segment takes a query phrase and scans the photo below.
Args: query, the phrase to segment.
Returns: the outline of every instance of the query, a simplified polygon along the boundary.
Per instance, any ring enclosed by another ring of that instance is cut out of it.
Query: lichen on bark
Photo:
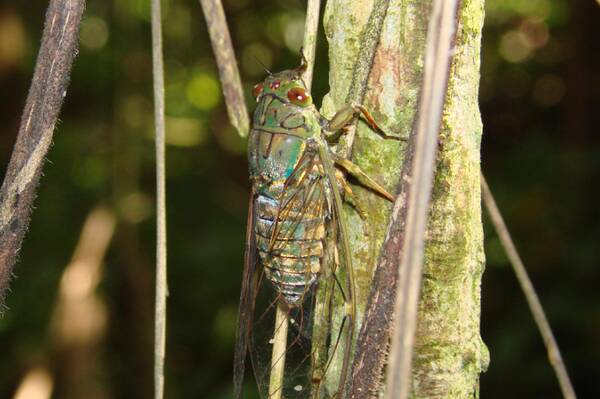
[[[480,305],[480,284],[484,263],[479,183],[479,150],[482,129],[477,98],[478,92],[481,31],[483,20],[483,0],[462,0],[458,14],[459,22],[443,117],[435,178],[426,237],[424,273],[413,370],[412,398],[455,398],[478,397],[478,376],[487,366],[489,355],[479,333]],[[391,0],[370,75],[364,104],[387,133],[405,137],[412,131],[421,85],[424,53],[430,2],[419,0]],[[346,102],[352,75],[353,65],[361,49],[361,37],[374,1],[331,0],[327,2],[324,18],[325,31],[329,46],[331,91],[324,99],[322,109],[323,115],[330,116]],[[352,208],[346,207],[345,219],[348,226],[357,286],[358,330],[362,322],[376,262],[390,217],[391,205],[360,186],[353,186],[354,191],[368,214],[368,220],[364,223]],[[354,162],[393,193],[401,189],[398,183],[407,148],[406,143],[382,139],[361,122],[358,126],[352,156]],[[372,348],[384,352],[386,348]]]

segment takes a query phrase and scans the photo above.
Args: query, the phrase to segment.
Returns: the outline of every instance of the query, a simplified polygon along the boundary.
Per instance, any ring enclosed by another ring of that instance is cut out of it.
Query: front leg
[[[406,138],[388,134],[379,127],[370,113],[363,105],[357,104],[347,104],[335,114],[331,120],[325,122],[323,128],[331,134],[325,136],[328,142],[336,141],[341,135],[345,133],[347,127],[358,119],[362,115],[366,121],[372,128],[376,132],[384,138],[402,141],[406,141]]]

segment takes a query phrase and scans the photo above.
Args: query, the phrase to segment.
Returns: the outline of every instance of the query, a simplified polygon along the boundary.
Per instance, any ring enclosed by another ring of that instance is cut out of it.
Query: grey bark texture
[[[489,355],[480,337],[480,283],[484,265],[479,179],[480,142],[482,129],[477,99],[478,91],[481,32],[483,20],[483,0],[463,0],[458,13],[459,22],[444,109],[426,239],[424,271],[416,340],[416,350],[413,368],[412,398],[477,398],[479,374],[488,366]],[[398,258],[385,258],[391,252],[382,249],[390,217],[403,218],[402,205],[392,212],[391,204],[356,185],[354,189],[369,217],[364,223],[351,207],[346,209],[357,284],[358,328],[362,330],[358,339],[350,397],[375,397],[380,395],[389,341],[397,273]],[[424,53],[430,2],[414,0],[391,0],[368,82],[364,103],[386,132],[406,138],[412,130],[421,87]],[[353,66],[364,42],[363,35],[374,1],[331,0],[327,4],[324,19],[325,32],[329,43],[331,91],[323,101],[323,114],[329,117],[345,103],[352,80]],[[410,143],[382,139],[360,121],[358,127],[351,157],[363,170],[393,193],[404,193],[411,176],[405,165],[410,157]],[[387,232],[386,245],[397,248],[402,241],[402,227]]]

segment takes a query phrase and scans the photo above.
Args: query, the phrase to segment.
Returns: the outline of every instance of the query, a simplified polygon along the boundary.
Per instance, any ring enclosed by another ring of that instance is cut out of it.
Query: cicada
[[[234,392],[236,399],[241,397],[246,354],[250,353],[261,396],[268,398],[328,398],[341,397],[347,382],[355,329],[354,281],[347,234],[342,212],[343,199],[353,204],[363,214],[345,178],[348,173],[376,193],[390,200],[392,196],[351,162],[336,155],[332,145],[349,125],[362,115],[373,128],[383,134],[368,111],[361,105],[346,105],[329,120],[319,113],[301,77],[306,65],[304,57],[300,67],[269,75],[253,89],[257,104],[248,143],[248,153],[251,189],[248,217],[246,251],[238,320],[236,350],[234,362]]]

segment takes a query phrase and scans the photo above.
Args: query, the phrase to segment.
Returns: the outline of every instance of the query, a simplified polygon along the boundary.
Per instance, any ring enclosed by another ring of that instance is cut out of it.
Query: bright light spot
[[[134,128],[143,128],[147,126],[152,126],[153,106],[147,99],[140,95],[129,95],[123,99],[121,104],[118,105],[119,115],[128,126]]]
[[[536,49],[542,47],[547,44],[550,36],[548,26],[541,20],[534,18],[528,18],[521,24],[519,28],[519,32],[522,36],[522,39],[528,46]]]
[[[526,1],[513,1],[505,2],[509,4],[509,7],[513,7],[515,11],[524,16],[532,16],[534,15],[540,18],[546,18],[550,13],[552,7],[550,0],[528,0]]]
[[[304,28],[304,15],[302,14],[291,16],[291,19],[287,20],[283,27],[284,36],[284,40],[286,45],[290,50],[295,52],[299,50],[302,45]]]
[[[80,301],[62,302],[57,308],[53,322],[53,330],[56,337],[62,344],[75,345],[89,344],[97,341],[104,333],[107,320],[108,319],[106,306],[97,296],[90,296]]]
[[[300,385],[296,385],[295,387],[294,385],[294,390],[298,392],[302,391],[303,387]]]
[[[268,341],[269,343],[270,344],[274,344],[274,339],[272,338]]]
[[[163,25],[165,34],[172,38],[177,39],[180,43],[184,41],[188,42],[191,35],[192,18],[193,14],[189,12],[189,8],[187,6],[175,5],[175,3],[169,13],[169,20],[170,22]]]
[[[50,399],[53,389],[54,382],[52,377],[48,370],[43,368],[35,368],[27,373],[20,385],[15,394],[14,399]]]
[[[82,45],[92,50],[100,49],[105,45],[109,37],[109,33],[107,25],[105,21],[98,17],[93,16],[83,20],[81,28],[80,37]]]
[[[237,317],[237,307],[233,305],[224,305],[219,308],[213,323],[213,327],[215,336],[215,341],[222,344],[222,348],[229,348],[235,341],[235,329]]]
[[[565,95],[565,86],[563,81],[559,76],[548,74],[539,78],[535,83],[533,94],[533,97],[536,102],[545,107],[553,106],[559,103]]]
[[[196,146],[204,142],[206,136],[206,132],[201,122],[197,119],[189,118],[167,117],[166,120],[166,135],[165,140],[166,144],[175,146],[186,147]]]
[[[118,203],[118,207],[123,217],[128,221],[132,223],[138,223],[147,219],[150,215],[152,211],[152,201],[146,194],[139,192],[134,192],[120,199]]]
[[[81,301],[91,294],[99,282],[99,270],[93,266],[96,266],[83,259],[72,262],[65,271],[61,279],[60,289],[61,295],[63,295],[65,300],[70,301]]]
[[[221,91],[219,83],[214,75],[204,72],[199,72],[188,83],[186,89],[186,95],[191,104],[201,110],[210,110],[219,104],[221,97]]]
[[[59,297],[51,322],[51,329],[55,338],[63,344],[85,344],[95,341],[103,334],[107,318],[107,312],[104,303],[95,295],[95,291],[101,279],[103,258],[114,231],[115,219],[111,213],[101,207],[91,212],[85,223],[71,262],[67,266],[61,279]]]
[[[503,58],[510,62],[517,63],[524,61],[531,55],[532,47],[525,39],[523,33],[513,30],[507,33],[501,38],[499,51]]]
[[[16,15],[12,13],[7,13],[4,9],[5,13],[0,14],[0,71],[6,67],[10,67],[22,61],[27,45],[27,40],[26,33],[23,26],[22,20]]]

